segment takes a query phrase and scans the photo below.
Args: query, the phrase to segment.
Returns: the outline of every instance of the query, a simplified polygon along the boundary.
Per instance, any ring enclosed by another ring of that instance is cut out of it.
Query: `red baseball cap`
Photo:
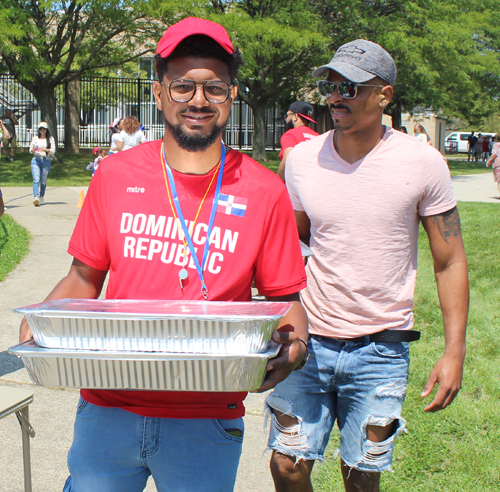
[[[230,54],[233,54],[234,48],[226,31],[222,26],[214,22],[203,19],[193,17],[189,17],[169,27],[164,34],[158,44],[157,53],[163,58],[168,57],[179,44],[182,41],[186,38],[193,35],[206,35],[214,40],[225,50]]]

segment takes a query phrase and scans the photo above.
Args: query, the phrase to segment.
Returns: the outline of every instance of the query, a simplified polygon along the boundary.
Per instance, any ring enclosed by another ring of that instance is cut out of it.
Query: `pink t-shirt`
[[[182,234],[174,219],[167,192],[160,155],[161,141],[154,141],[108,157],[102,161],[92,181],[68,248],[70,254],[91,267],[111,272],[105,298],[112,299],[141,299],[202,300],[201,285],[193,260],[189,257],[187,268],[189,275],[180,287],[179,273],[184,263]],[[252,278],[262,295],[281,296],[298,292],[305,287],[305,275],[294,215],[286,189],[279,178],[249,157],[229,149],[226,159],[219,203],[216,213],[204,278],[212,301],[251,301]],[[177,418],[238,418],[244,414],[243,401],[247,393],[81,390],[85,400],[100,406],[120,407],[143,416]],[[173,170],[175,183],[184,218],[188,222],[197,256],[201,260],[205,243],[215,186],[214,180],[196,223],[192,226],[201,202],[213,176],[214,170],[205,175],[183,174]]]
[[[295,147],[298,143],[309,140],[319,135],[318,133],[306,126],[298,126],[300,127],[293,128],[289,130],[283,134],[280,140],[281,150],[279,154],[279,159],[281,160],[283,156],[284,150],[290,147]]]
[[[439,214],[451,209],[457,204],[452,191],[449,169],[443,157],[437,150],[403,133],[387,128],[384,137],[368,155],[352,165],[343,160],[334,149],[332,131],[295,147],[287,157],[286,181],[294,210],[306,212],[311,221],[311,248],[313,253],[307,264],[308,286],[301,294],[303,303],[308,313],[311,333],[338,338],[351,338],[390,329],[411,329],[413,325],[413,300],[416,278],[419,217]]]

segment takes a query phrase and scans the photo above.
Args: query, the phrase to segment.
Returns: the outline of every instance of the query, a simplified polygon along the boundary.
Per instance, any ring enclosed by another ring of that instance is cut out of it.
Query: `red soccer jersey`
[[[106,299],[135,299],[202,300],[201,284],[193,261],[190,257],[187,268],[189,275],[181,289],[179,274],[184,261],[182,233],[174,218],[167,191],[160,155],[161,141],[153,141],[106,158],[94,176],[70,242],[68,253],[93,268],[110,271]],[[250,301],[252,278],[262,295],[278,296],[296,293],[305,287],[305,276],[293,211],[285,187],[279,178],[249,157],[233,150],[227,152],[220,199],[210,240],[210,248],[204,276],[211,301]],[[144,416],[179,418],[237,418],[244,414],[243,400],[247,393],[176,392],[104,390],[82,390],[82,398],[97,405],[119,407]],[[190,228],[215,171],[202,175],[183,174],[172,170],[184,218]],[[215,187],[214,180],[191,234],[198,258],[201,262]]]
[[[281,161],[285,149],[291,147],[295,147],[298,143],[309,140],[319,135],[317,132],[305,126],[300,126],[289,130],[283,134],[280,140],[281,150],[279,154],[279,160]]]

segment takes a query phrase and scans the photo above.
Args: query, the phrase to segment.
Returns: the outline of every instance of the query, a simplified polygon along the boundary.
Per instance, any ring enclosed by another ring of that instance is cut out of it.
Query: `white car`
[[[472,132],[453,132],[445,137],[445,148],[447,153],[468,153],[468,139]],[[478,136],[480,133],[483,137],[486,136],[495,137],[496,133],[480,132],[474,132],[475,136]]]

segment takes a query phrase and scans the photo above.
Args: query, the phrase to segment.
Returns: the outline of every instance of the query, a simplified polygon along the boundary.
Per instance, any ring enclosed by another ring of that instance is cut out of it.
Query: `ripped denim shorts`
[[[343,460],[349,467],[368,472],[377,472],[391,469],[394,440],[405,428],[405,421],[400,415],[406,392],[409,364],[409,342],[347,342],[311,334],[309,342],[310,359],[302,370],[293,372],[287,379],[277,385],[275,389],[266,399],[266,413],[271,419],[268,448],[300,460],[322,460],[334,424],[336,419],[340,430],[340,447],[338,452]],[[368,440],[366,432],[366,426],[386,426],[395,421],[393,434],[386,441],[376,442]],[[272,409],[297,418],[298,424],[284,433],[284,428],[277,422]]]

